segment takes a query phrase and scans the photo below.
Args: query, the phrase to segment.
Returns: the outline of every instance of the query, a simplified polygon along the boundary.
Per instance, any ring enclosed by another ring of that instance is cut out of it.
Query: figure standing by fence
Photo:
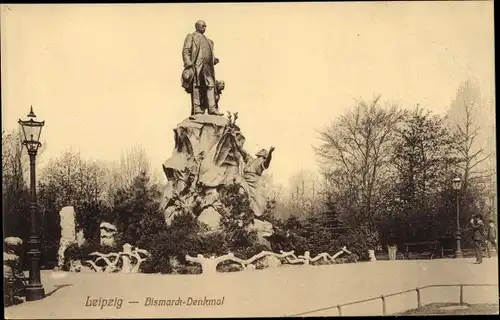
[[[482,255],[483,251],[482,247],[484,240],[484,224],[482,220],[482,216],[480,214],[476,214],[470,221],[473,232],[474,249],[475,249],[476,261],[477,265],[482,263]]]
[[[497,233],[497,229],[492,219],[489,219],[488,229],[487,231],[486,248],[488,257],[491,258],[491,255],[490,246],[493,246],[498,254]]]

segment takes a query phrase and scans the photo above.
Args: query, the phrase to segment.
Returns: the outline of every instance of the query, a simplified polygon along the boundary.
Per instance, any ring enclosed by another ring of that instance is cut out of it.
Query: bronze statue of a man
[[[200,20],[195,23],[195,32],[187,35],[185,39],[182,54],[184,65],[184,70],[182,76],[182,85],[186,91],[191,94],[191,116],[202,114],[207,110],[208,114],[217,115],[223,115],[218,110],[218,101],[221,92],[224,86],[224,83],[215,79],[215,66],[219,61],[214,54],[214,42],[204,35],[206,28],[206,23]]]

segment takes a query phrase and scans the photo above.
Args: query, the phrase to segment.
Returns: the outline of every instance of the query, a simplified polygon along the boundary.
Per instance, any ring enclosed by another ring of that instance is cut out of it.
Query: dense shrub
[[[119,189],[114,199],[113,211],[117,219],[119,234],[119,243],[126,243],[147,249],[149,243],[149,239],[152,235],[164,229],[165,225],[163,215],[160,210],[160,192],[157,186],[150,183],[150,178],[145,172],[141,172],[133,181],[132,185],[126,188]]]
[[[222,206],[220,212],[221,216],[221,225],[224,231],[230,234],[246,228],[252,223],[254,217],[250,208],[250,202],[247,194],[243,192],[240,192],[240,186],[236,184],[231,184],[222,187],[219,189],[220,199]]]
[[[270,250],[270,246],[264,239],[260,239],[255,231],[249,231],[248,226],[253,222],[253,215],[250,209],[250,203],[246,194],[241,192],[239,185],[229,185],[219,189],[221,207],[219,211],[221,215],[221,228],[217,231],[208,231],[204,225],[198,221],[192,212],[185,211],[176,215],[168,227],[159,222],[153,222],[158,219],[164,219],[162,215],[145,215],[140,221],[144,235],[138,235],[138,239],[143,239],[144,244],[151,255],[151,259],[145,262],[143,271],[153,273],[198,273],[202,271],[196,264],[192,264],[186,261],[185,255],[194,256],[201,253],[208,257],[212,255],[220,256],[230,252],[239,258],[246,259],[264,250]],[[234,271],[238,267],[223,263],[218,267],[226,271]]]
[[[296,254],[302,254],[306,251],[310,252],[312,257],[325,251],[333,255],[337,252],[344,246],[354,254],[350,255],[343,255],[341,261],[346,262],[362,261],[369,260],[368,250],[373,249],[378,239],[376,233],[370,232],[366,226],[362,225],[353,229],[328,227],[327,218],[318,215],[316,216],[312,215],[304,221],[293,216],[284,221],[274,218],[269,219],[273,221],[275,233],[269,238],[274,252],[294,250]]]
[[[147,249],[151,255],[151,259],[144,262],[143,272],[154,273],[170,273],[174,270],[170,258],[175,258],[181,265],[186,265],[185,254],[194,255],[200,253],[200,240],[198,234],[200,227],[195,218],[190,214],[186,213],[175,216],[170,226],[166,227],[158,233],[150,233],[148,237],[148,244]]]
[[[342,256],[336,259],[336,263],[338,264],[349,263],[354,263],[359,261],[360,260],[358,255],[354,253],[353,254],[349,254],[344,256]]]
[[[65,260],[64,261],[63,270],[69,271],[71,261],[76,261],[95,260],[95,257],[89,255],[94,252],[99,252],[105,254],[113,252],[117,252],[121,251],[121,248],[106,246],[102,246],[93,242],[88,242],[79,247],[76,243],[69,245],[66,249],[64,253]]]
[[[264,250],[271,250],[271,245],[269,241],[259,236],[257,231],[249,229],[254,220],[254,216],[251,210],[249,198],[247,194],[241,191],[240,186],[236,184],[223,186],[220,191],[220,198],[222,205],[222,211],[221,226],[228,252],[232,252],[236,256],[243,259],[246,259]],[[265,214],[260,219],[268,221]],[[271,209],[268,206],[267,210]]]
[[[338,242],[338,246],[339,250],[342,246],[346,246],[349,251],[357,255],[360,261],[369,261],[369,255],[368,250],[374,249],[377,242],[377,237],[376,233],[372,232],[365,226],[360,226],[360,227],[353,229],[347,231],[339,237]]]
[[[220,272],[235,272],[242,271],[243,269],[243,267],[239,264],[230,261],[226,261],[221,263],[217,266],[217,271]]]
[[[288,219],[284,220],[275,217],[272,211],[265,214],[265,220],[270,221],[273,225],[274,233],[268,239],[271,244],[271,248],[274,252],[287,251],[295,251],[295,253],[302,253],[310,249],[308,243],[307,232],[303,220],[291,215]]]
[[[219,232],[214,232],[200,233],[198,237],[198,248],[199,252],[202,252],[208,255],[214,255],[219,256],[227,253],[230,251],[225,233],[218,231]]]
[[[43,241],[41,247],[41,260],[42,268],[45,269],[53,269],[57,264],[58,257],[59,241],[55,242]]]

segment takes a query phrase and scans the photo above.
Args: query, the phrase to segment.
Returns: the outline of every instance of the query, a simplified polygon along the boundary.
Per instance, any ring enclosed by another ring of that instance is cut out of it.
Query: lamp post
[[[459,191],[461,187],[461,179],[458,177],[453,179],[453,189],[456,190],[456,222],[457,226],[456,237],[456,246],[455,257],[458,258],[462,258],[463,254],[461,248],[461,239],[460,224],[459,205]]]
[[[38,210],[36,194],[36,176],[35,171],[36,157],[38,149],[41,145],[39,141],[42,128],[44,125],[44,121],[36,121],[32,106],[28,115],[29,120],[19,120],[22,134],[22,144],[27,149],[30,161],[30,192],[31,196],[30,211],[30,233],[28,241],[28,251],[27,255],[30,262],[29,273],[29,282],[26,288],[26,300],[31,301],[43,299],[46,295],[41,281],[40,270],[40,260],[41,254],[40,247]]]

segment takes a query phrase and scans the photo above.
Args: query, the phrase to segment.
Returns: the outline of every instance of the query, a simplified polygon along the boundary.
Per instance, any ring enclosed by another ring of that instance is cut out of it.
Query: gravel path
[[[74,273],[42,271],[42,280],[48,296],[43,300],[24,303],[4,309],[7,319],[90,318],[156,317],[161,318],[184,317],[238,317],[287,316],[358,300],[365,299],[432,284],[475,283],[498,284],[498,259],[487,259],[480,265],[473,264],[473,259],[450,259],[403,261],[385,261],[323,266],[288,266],[260,271],[217,274],[212,276],[192,275],[112,274]],[[430,288],[422,291],[422,304],[441,302],[459,302],[459,288]],[[498,287],[481,288],[465,287],[464,298],[466,303],[498,303]],[[392,314],[416,308],[416,293],[412,292],[404,295],[387,298],[387,313]],[[343,315],[380,315],[383,309],[379,300],[343,308]],[[222,305],[195,306],[193,301],[206,299],[219,300]],[[167,306],[145,306],[146,302],[153,299],[164,300]],[[308,315],[313,316],[338,315],[334,308]],[[108,306],[102,307],[102,299],[106,299]],[[86,306],[96,300],[97,306]],[[178,306],[175,301],[182,301]]]

